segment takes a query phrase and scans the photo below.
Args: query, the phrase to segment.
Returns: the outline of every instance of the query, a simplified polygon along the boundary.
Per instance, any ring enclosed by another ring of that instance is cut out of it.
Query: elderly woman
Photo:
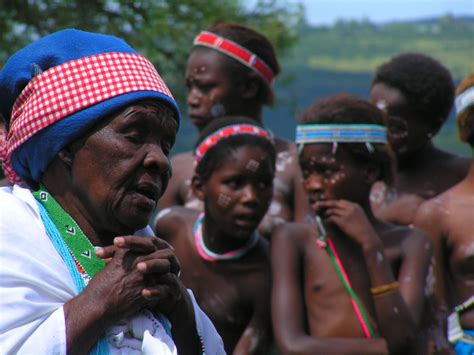
[[[136,353],[175,354],[224,353],[221,340],[214,327],[178,279],[179,265],[172,249],[163,241],[153,236],[147,223],[171,175],[168,153],[173,145],[179,122],[179,112],[175,101],[151,63],[121,40],[114,37],[73,30],[65,30],[46,37],[24,48],[10,58],[0,74],[0,109],[7,122],[8,134],[1,150],[5,175],[16,185],[0,188],[0,342],[3,353]]]

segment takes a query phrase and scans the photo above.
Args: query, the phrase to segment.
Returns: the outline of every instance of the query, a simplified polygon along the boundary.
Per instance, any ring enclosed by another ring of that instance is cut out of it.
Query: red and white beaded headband
[[[262,128],[254,125],[248,124],[238,124],[234,125],[226,126],[218,130],[210,135],[197,147],[195,151],[195,155],[196,163],[199,163],[203,158],[209,149],[210,149],[223,139],[230,137],[230,136],[246,134],[247,135],[259,136],[266,139],[270,139],[269,134]]]
[[[112,52],[108,53],[89,56],[67,62],[49,69],[34,77],[23,90],[13,105],[9,132],[5,143],[0,152],[0,156],[3,160],[3,170],[10,181],[19,181],[10,163],[12,152],[40,130],[66,117],[99,103],[123,94],[140,91],[152,91],[165,95],[174,100],[170,92],[154,67],[146,58],[138,54]]]
[[[203,31],[195,38],[193,44],[209,47],[235,59],[256,72],[270,85],[273,83],[275,75],[270,67],[260,58],[255,54],[238,44],[230,40],[226,39],[211,32]]]

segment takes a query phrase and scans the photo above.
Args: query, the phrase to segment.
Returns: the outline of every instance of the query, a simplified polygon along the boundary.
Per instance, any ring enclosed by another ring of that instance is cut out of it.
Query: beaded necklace
[[[54,198],[48,193],[43,186],[33,194],[36,199],[46,210],[53,223],[56,227],[68,250],[76,263],[77,268],[84,280],[86,285],[91,278],[105,266],[105,262],[96,256],[94,247],[78,225],[68,213],[64,211]]]
[[[34,192],[33,195],[37,201],[41,217],[47,233],[53,244],[67,266],[76,287],[77,292],[81,293],[92,277],[105,267],[105,262],[96,256],[94,247],[87,237],[71,216],[66,212],[46,189],[40,185],[40,189]],[[103,337],[98,342],[90,353],[103,355],[109,353],[109,349],[106,341]],[[171,325],[168,319],[161,314],[157,314],[158,319],[163,326],[167,334],[171,337]]]
[[[199,254],[204,260],[212,262],[220,260],[235,260],[240,258],[247,254],[250,250],[256,246],[260,238],[259,233],[254,232],[249,240],[241,247],[237,249],[229,251],[225,253],[221,254],[216,253],[209,250],[205,244],[203,239],[202,226],[205,215],[204,213],[201,213],[195,222],[193,229],[194,233],[194,240],[196,248]]]
[[[472,296],[460,305],[456,306],[453,313],[448,316],[448,339],[450,343],[454,344],[458,342],[463,342],[469,344],[474,344],[474,336],[465,332],[462,328],[460,321],[460,313],[474,306],[474,296]]]
[[[321,249],[325,249],[328,254],[335,269],[347,293],[349,294],[354,311],[365,334],[366,338],[370,339],[375,337],[375,333],[371,325],[367,315],[351,285],[349,279],[339,256],[331,239],[327,237],[327,234],[323,224],[319,216],[316,216],[316,222],[321,235],[316,242],[316,246]]]

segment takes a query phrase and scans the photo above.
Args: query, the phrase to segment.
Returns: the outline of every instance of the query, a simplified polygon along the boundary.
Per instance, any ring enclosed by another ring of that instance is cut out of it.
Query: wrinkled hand
[[[171,246],[161,239],[153,237],[121,236],[114,239],[114,245],[100,248],[96,252],[97,256],[107,261],[106,267],[91,280],[88,286],[100,290],[100,297],[104,297],[103,301],[108,310],[117,313],[117,319],[123,318],[134,313],[142,308],[157,308],[165,314],[173,308],[176,302],[180,300],[183,290],[177,278],[180,268],[178,261]]]
[[[317,214],[321,216],[326,222],[334,224],[345,234],[356,242],[361,246],[369,242],[374,238],[378,238],[364,211],[360,205],[346,200],[328,200],[324,201],[320,201],[315,204]]]

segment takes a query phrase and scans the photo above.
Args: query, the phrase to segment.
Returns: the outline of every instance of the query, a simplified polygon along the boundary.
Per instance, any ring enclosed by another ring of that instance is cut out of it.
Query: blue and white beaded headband
[[[459,116],[459,114],[470,106],[474,105],[474,86],[469,88],[460,94],[456,96],[455,102],[456,112]]]
[[[301,149],[304,144],[313,143],[333,143],[333,154],[337,148],[337,143],[365,143],[370,153],[374,151],[372,143],[383,144],[388,144],[386,127],[381,125],[369,124],[308,124],[306,125],[298,125],[296,129],[296,143],[299,147]]]

